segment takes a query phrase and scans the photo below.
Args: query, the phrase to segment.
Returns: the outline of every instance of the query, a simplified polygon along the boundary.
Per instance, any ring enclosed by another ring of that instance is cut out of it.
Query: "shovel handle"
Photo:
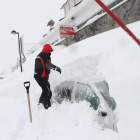
[[[24,86],[26,89],[28,94],[29,92],[30,82],[28,81],[26,82],[24,82]]]
[[[31,110],[30,99],[29,94],[27,94],[28,102],[29,111],[30,121],[32,124],[32,117]]]
[[[29,91],[30,83],[31,82],[27,81],[25,82],[24,83],[24,87],[26,88],[27,92],[28,105],[29,109],[30,121],[31,123],[32,121],[31,108],[30,102]]]

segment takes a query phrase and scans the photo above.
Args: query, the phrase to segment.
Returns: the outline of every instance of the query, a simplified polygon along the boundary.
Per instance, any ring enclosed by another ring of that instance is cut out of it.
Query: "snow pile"
[[[33,54],[27,57],[27,61],[23,66],[23,73],[21,73],[19,69],[4,79],[0,81],[0,137],[1,140],[28,140],[63,140],[67,139],[74,140],[83,140],[88,139],[105,140],[103,139],[112,140],[133,140],[131,139],[139,140],[140,136],[139,132],[140,122],[139,118],[140,114],[140,106],[139,102],[140,96],[140,57],[140,48],[122,29],[118,28],[87,39],[66,48],[60,47],[61,50],[56,49],[52,54],[52,63],[53,63],[62,68],[62,72],[61,76],[58,72],[52,70],[50,77],[50,81],[52,92],[56,86],[64,80],[77,79],[81,81],[87,80],[91,83],[94,78],[102,77],[105,78],[109,85],[110,91],[110,95],[116,100],[117,108],[115,111],[118,122],[118,126],[119,134],[109,129],[102,130],[102,127],[97,122],[97,112],[90,108],[90,104],[85,101],[79,103],[71,103],[64,101],[61,105],[55,102],[54,97],[54,92],[52,99],[53,103],[51,108],[45,110],[42,105],[38,105],[38,99],[42,91],[33,78],[34,66],[34,59],[41,50],[39,50]],[[25,81],[31,81],[30,94],[33,123],[30,124],[26,91],[23,85]],[[136,36],[140,38],[139,26],[140,22],[135,23],[128,26]]]
[[[101,128],[98,124],[96,120],[96,116],[95,111],[91,108],[89,107],[89,103],[85,102],[86,101],[79,103],[81,104],[75,103],[71,104],[67,102],[63,102],[63,104],[54,104],[50,107],[46,112],[41,104],[39,107],[32,105],[33,110],[32,111],[33,121],[32,125],[29,121],[27,106],[27,104],[26,100],[21,99],[17,99],[6,97],[2,99],[0,99],[0,106],[5,105],[5,108],[1,113],[4,115],[2,116],[1,114],[0,124],[1,122],[0,129],[0,139],[2,140],[6,139],[6,140],[10,139],[23,140],[29,139],[30,140],[38,140],[36,139],[45,140],[45,139],[52,140],[50,139],[57,140],[66,139],[71,140],[84,139],[89,138],[87,139],[91,140],[94,138],[98,139],[106,137],[110,140],[111,140],[114,136],[116,140],[119,137],[118,134],[110,130],[106,130],[103,134]],[[10,104],[6,105],[4,102],[4,100],[8,100]],[[113,134],[109,135],[110,131]],[[8,110],[5,113],[5,109]],[[98,134],[102,133],[102,135]],[[22,108],[21,110],[19,109]],[[78,115],[77,113],[78,110]]]

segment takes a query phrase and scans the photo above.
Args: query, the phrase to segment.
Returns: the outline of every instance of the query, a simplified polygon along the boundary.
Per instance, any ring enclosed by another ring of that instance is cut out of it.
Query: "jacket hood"
[[[50,44],[45,44],[43,48],[42,52],[49,54],[50,54],[50,50],[53,51],[53,50]]]

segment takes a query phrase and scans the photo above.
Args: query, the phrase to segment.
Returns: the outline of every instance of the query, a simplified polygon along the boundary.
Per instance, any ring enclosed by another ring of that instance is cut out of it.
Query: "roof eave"
[[[62,5],[63,6],[59,9],[63,9],[65,4],[66,4],[68,0]]]

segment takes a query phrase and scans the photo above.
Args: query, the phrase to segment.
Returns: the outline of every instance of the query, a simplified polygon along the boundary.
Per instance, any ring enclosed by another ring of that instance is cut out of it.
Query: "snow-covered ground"
[[[37,84],[33,77],[34,69],[34,59],[41,50],[41,49],[28,56],[26,62],[23,66],[23,72],[21,73],[19,69],[0,80],[0,140],[86,140],[84,139],[91,140],[95,139],[98,140],[140,140],[140,135],[139,131],[140,125],[140,83],[140,47],[120,28],[118,28],[87,39],[68,47],[60,46],[54,46],[54,51],[52,54],[52,63],[62,68],[62,72],[61,76],[58,72],[52,70],[50,76],[50,81],[52,93],[57,85],[64,80],[75,79],[85,79],[91,81],[95,78],[100,77],[104,77],[109,85],[110,91],[110,95],[115,98],[117,104],[117,108],[115,111],[118,120],[118,128],[119,134],[109,129],[102,130],[100,125],[97,122],[97,111],[95,111],[91,108],[89,103],[85,101],[78,103],[74,102],[73,104],[65,101],[60,105],[54,101],[51,108],[45,110],[43,106],[38,104],[38,99],[41,93],[41,89]],[[26,81],[31,81],[30,92],[31,108],[32,112],[33,122],[30,123],[26,90],[22,84]],[[140,21],[127,26],[140,39]]]

